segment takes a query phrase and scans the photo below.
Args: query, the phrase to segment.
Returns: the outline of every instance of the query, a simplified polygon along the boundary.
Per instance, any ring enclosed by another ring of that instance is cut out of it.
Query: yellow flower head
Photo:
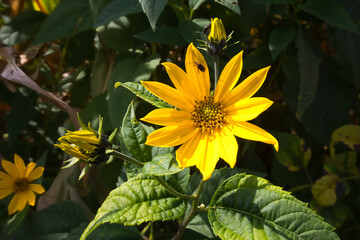
[[[246,139],[272,144],[278,151],[278,142],[271,134],[252,124],[247,122],[255,118],[273,104],[271,100],[261,97],[252,97],[262,85],[270,67],[261,69],[251,75],[235,87],[242,70],[242,52],[233,57],[226,65],[221,74],[215,90],[214,95],[210,95],[210,81],[208,68],[202,55],[191,43],[187,50],[185,61],[186,72],[173,63],[167,62],[163,63],[170,78],[175,88],[169,86],[159,82],[141,82],[145,87],[155,95],[178,109],[171,109],[167,108],[154,110],[141,120],[155,124],[165,126],[149,134],[146,144],[151,146],[168,147],[181,145],[176,152],[176,158],[180,167],[188,167],[196,165],[203,175],[204,180],[210,178],[220,157],[224,160],[233,168],[237,158],[238,146],[235,136]],[[201,72],[194,62],[200,62],[204,68]]]
[[[4,198],[13,193],[14,195],[8,206],[8,210],[9,216],[17,211],[23,210],[27,204],[34,206],[36,197],[34,193],[42,194],[45,190],[40,184],[36,184],[30,183],[33,181],[41,177],[43,173],[44,169],[43,167],[36,167],[35,169],[36,164],[32,162],[25,166],[23,159],[16,154],[14,156],[14,163],[3,159],[1,160],[2,166],[5,171],[0,171],[0,199]]]
[[[208,39],[210,42],[215,41],[216,43],[220,43],[221,41],[225,41],[226,39],[227,38],[225,29],[221,19],[215,18],[213,19],[211,19],[211,28],[209,36],[208,34]]]
[[[100,144],[100,140],[95,133],[88,130],[79,130],[73,132],[69,131],[63,136],[58,139],[61,144],[54,144],[65,152],[72,156],[82,160],[87,161],[97,156],[97,150]]]

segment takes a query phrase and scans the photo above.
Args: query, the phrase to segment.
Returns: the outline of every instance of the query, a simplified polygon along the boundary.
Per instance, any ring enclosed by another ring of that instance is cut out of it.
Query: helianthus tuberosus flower
[[[218,43],[222,42],[220,41],[225,41],[226,39],[227,38],[225,29],[221,19],[215,18],[213,19],[211,19],[211,25],[210,32],[208,36],[208,40],[211,42],[212,41]]]
[[[26,167],[23,160],[23,159],[16,154],[14,156],[14,163],[3,159],[1,160],[2,166],[5,171],[0,171],[0,199],[4,198],[13,193],[14,195],[8,206],[8,214],[10,215],[18,211],[22,211],[27,204],[34,206],[36,197],[34,193],[41,194],[45,191],[43,187],[39,184],[30,183],[43,175],[44,167],[34,167],[37,165],[31,161]]]
[[[235,87],[242,70],[242,52],[233,57],[226,65],[221,74],[217,85],[214,94],[210,96],[210,85],[209,72],[202,54],[190,43],[186,54],[185,61],[186,73],[175,64],[167,62],[163,64],[175,88],[169,86],[159,82],[141,82],[148,90],[177,109],[170,109],[166,108],[153,110],[141,120],[151,123],[164,126],[148,135],[146,144],[151,146],[168,147],[181,145],[176,151],[176,158],[180,167],[188,167],[196,165],[203,175],[203,179],[207,180],[214,170],[220,157],[232,167],[236,164],[238,146],[235,136],[246,139],[272,144],[278,151],[278,142],[272,135],[260,128],[248,122],[256,117],[272,105],[272,101],[262,97],[252,97],[262,85],[266,77],[269,67],[261,69],[251,75]],[[194,62],[203,62],[204,72],[198,69]]]
[[[85,167],[80,175],[79,179],[81,179],[89,169],[93,165],[97,165],[107,161],[109,157],[107,156],[106,151],[107,148],[111,147],[111,143],[117,131],[116,128],[109,138],[102,132],[102,126],[103,118],[99,116],[99,128],[97,132],[91,127],[90,122],[87,126],[82,122],[79,116],[78,116],[82,129],[75,131],[69,131],[68,129],[66,134],[58,139],[60,143],[54,145],[58,148],[74,157],[70,159],[63,162],[68,164],[62,168],[67,168],[75,164],[80,161],[86,163],[86,167]]]

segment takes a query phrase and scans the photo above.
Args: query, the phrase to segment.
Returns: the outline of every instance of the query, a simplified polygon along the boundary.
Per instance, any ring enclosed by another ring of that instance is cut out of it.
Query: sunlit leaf
[[[201,4],[205,2],[207,0],[189,0],[189,4],[190,10],[194,10],[198,9],[201,5]]]
[[[267,180],[250,175],[242,174],[237,174],[223,182],[216,191],[211,201],[208,216],[214,233],[223,239],[286,239],[290,240],[297,239],[326,239],[331,240],[340,238],[333,231],[334,229],[319,216],[315,214],[312,210],[306,207],[306,204],[298,200],[287,192],[281,190],[281,188],[270,184]]]
[[[151,147],[145,144],[147,136],[148,135],[141,123],[137,120],[135,115],[134,108],[132,104],[130,104],[127,112],[123,120],[121,131],[122,136],[125,140],[124,142],[127,148],[133,157],[138,160],[142,162],[148,162],[152,160],[152,156]]]
[[[335,149],[334,145],[339,142],[341,142],[346,145],[350,148],[354,150],[359,151],[360,149],[360,126],[356,125],[344,125],[334,131],[331,137],[330,152],[330,153],[333,158],[335,154]]]
[[[144,222],[151,221],[165,221],[177,219],[184,214],[186,205],[184,200],[173,196],[154,179],[150,176],[141,174],[136,177],[130,179],[119,187],[112,191],[99,209],[93,221],[89,225],[82,235],[81,240],[83,240],[95,229],[102,224],[107,222],[114,223],[122,223],[126,225],[138,225]]]
[[[115,87],[116,88],[120,86],[121,86],[126,88],[135,94],[139,97],[155,106],[159,108],[173,108],[173,107],[160,99],[148,91],[142,84],[129,82],[123,83],[116,82]]]
[[[174,174],[181,171],[182,169],[178,167],[175,163],[175,157],[171,154],[167,154],[165,155],[160,155],[153,158],[152,161],[146,163],[143,168],[143,172],[148,175],[150,175],[161,176]]]
[[[338,176],[334,174],[330,174],[332,175],[326,175],[321,178],[315,182],[311,189],[311,191],[314,197],[320,205],[327,207],[327,206],[331,206],[335,204],[337,199],[335,191],[336,187],[337,184],[340,180]]]

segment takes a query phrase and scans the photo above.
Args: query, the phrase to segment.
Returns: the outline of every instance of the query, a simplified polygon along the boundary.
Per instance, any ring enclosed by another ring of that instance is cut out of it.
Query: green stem
[[[292,188],[286,191],[293,192],[294,192],[308,188],[309,188],[313,185],[311,184],[304,184],[306,185],[302,185]]]
[[[170,186],[163,180],[160,177],[156,176],[152,176],[154,179],[158,181],[160,185],[161,185],[169,192],[173,195],[177,197],[179,197],[183,199],[194,199],[194,196],[191,196],[183,194],[179,192]],[[144,165],[145,164],[137,160],[122,153],[112,149],[113,150],[108,150],[107,153],[108,154],[120,159],[130,162],[140,167],[143,167]]]
[[[214,88],[215,90],[219,77],[219,56],[215,55],[213,56],[214,64],[214,77],[215,81],[214,82]]]
[[[183,234],[186,227],[190,221],[191,221],[198,211],[202,211],[201,210],[198,206],[199,197],[202,190],[203,186],[205,182],[202,180],[199,185],[194,195],[195,199],[193,199],[192,203],[192,207],[189,213],[181,224],[176,235],[170,240],[179,240]]]

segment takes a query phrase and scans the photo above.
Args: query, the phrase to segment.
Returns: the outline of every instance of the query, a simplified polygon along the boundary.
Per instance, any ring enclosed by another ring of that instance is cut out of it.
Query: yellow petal
[[[30,190],[38,194],[41,194],[45,192],[45,189],[41,186],[43,185],[37,184],[30,184],[29,186]]]
[[[196,165],[197,160],[198,162],[198,157],[195,153],[199,154],[201,152],[206,150],[206,144],[207,142],[201,132],[198,132],[193,138],[186,142],[176,150],[176,159],[178,163],[180,168],[186,167],[190,167]]]
[[[34,192],[29,190],[29,191],[26,192],[27,196],[26,196],[28,204],[32,206],[36,205],[35,204],[36,197],[34,193]]]
[[[27,199],[28,196],[26,191],[24,192],[20,192],[15,195],[15,196],[18,195],[19,195],[19,198],[17,204],[17,209],[18,211],[22,211],[25,207],[28,201],[28,197]]]
[[[185,58],[185,62],[186,72],[191,85],[192,91],[195,95],[196,99],[193,99],[199,101],[203,99],[204,97],[209,95],[210,91],[210,80],[208,67],[206,62],[204,58],[198,49],[191,43],[188,47]],[[200,63],[202,67],[198,68]]]
[[[28,179],[30,181],[32,181],[41,177],[42,176],[44,171],[44,167],[38,167],[36,168],[29,174]]]
[[[269,99],[260,97],[255,97],[257,98],[250,98],[242,100],[230,106],[225,108],[226,114],[226,119],[233,122],[244,121],[249,121],[255,118],[271,106],[273,102]]]
[[[164,62],[166,63],[162,63],[162,64],[165,68],[170,78],[177,90],[181,91],[184,95],[188,95],[188,98],[191,99],[195,100],[196,98],[196,92],[192,85],[191,81],[188,78],[188,76],[181,68],[174,64],[169,62]]]
[[[229,164],[232,169],[235,165],[237,160],[238,146],[237,140],[229,128],[225,126],[222,130],[223,131],[219,131],[217,139],[219,147],[220,157]]]
[[[269,67],[263,68],[252,74],[237,86],[224,98],[222,103],[227,106],[231,105],[243,99],[249,98],[255,94],[262,85],[265,80],[266,77],[270,66]]]
[[[15,166],[12,162],[6,160],[2,160],[2,165],[5,171],[13,178],[19,178],[19,174],[16,167]]]
[[[171,126],[190,125],[192,124],[191,115],[190,113],[184,111],[180,111],[173,109],[155,109],[140,120],[145,121],[154,124],[164,126]]]
[[[18,193],[16,193],[10,202],[8,206],[8,214],[10,215],[14,213],[18,210],[18,207],[20,199],[20,194]]]
[[[4,172],[0,171],[0,179],[8,181],[14,181],[14,178],[13,177],[9,175]]]
[[[12,180],[5,180],[1,179],[0,182],[0,189],[5,188],[7,188],[12,189],[14,181]]]
[[[0,189],[0,199],[2,199],[6,197],[12,193],[13,193],[13,192],[12,188],[3,188],[5,189]]]
[[[26,167],[24,173],[24,177],[27,178],[31,172],[32,172],[36,165],[34,162],[30,162]]]
[[[243,51],[239,53],[230,60],[226,65],[221,74],[215,90],[214,100],[217,102],[222,101],[230,92],[234,87],[238,80],[241,74],[242,70],[243,63],[242,59]]]
[[[74,157],[84,160],[88,160],[86,159],[90,158],[80,152],[78,149],[64,142],[60,143],[62,144],[54,144],[55,147],[58,147],[63,151]],[[60,142],[60,139],[59,140]]]
[[[235,124],[234,123],[232,130],[233,134],[241,138],[247,139],[250,140],[263,142],[265,143],[274,145],[274,147],[278,152],[279,145],[277,140],[270,134],[264,130],[250,123],[246,122],[239,122]]]
[[[196,128],[192,125],[187,125],[183,126],[174,126],[164,127],[157,130],[149,134],[147,138],[146,144],[152,146],[167,147],[176,146],[182,144],[194,136],[195,136],[196,132]]]
[[[144,85],[147,90],[148,90],[156,96],[175,107],[186,111],[192,111],[193,107],[193,103],[189,100],[179,91],[169,86],[159,82],[149,82],[141,81],[142,85]]]
[[[24,162],[22,158],[16,154],[14,154],[14,160],[15,166],[19,175],[19,177],[23,178],[25,173],[25,166]]]
[[[219,146],[215,143],[217,143],[216,138],[212,137],[214,136],[207,135],[207,139],[204,140],[208,143],[206,143],[206,147],[205,151],[197,149],[197,151],[202,151],[198,153],[198,160],[196,164],[197,168],[199,169],[203,176],[204,181],[210,178],[214,170],[219,159]],[[195,151],[195,155],[197,154]]]
[[[223,25],[222,20],[217,18],[213,18],[215,19],[211,19],[211,28],[210,32],[208,36],[208,40],[211,41],[216,40],[218,44],[221,40],[226,40],[226,32]]]

